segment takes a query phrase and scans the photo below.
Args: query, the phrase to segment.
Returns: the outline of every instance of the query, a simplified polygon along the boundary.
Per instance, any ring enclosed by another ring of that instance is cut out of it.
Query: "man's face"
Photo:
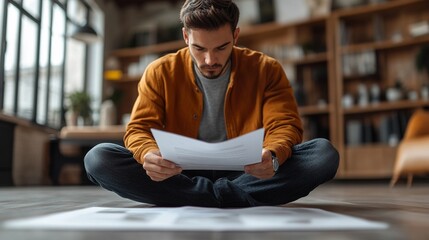
[[[209,31],[202,29],[191,29],[187,32],[183,27],[183,36],[186,43],[189,47],[193,61],[197,66],[202,75],[210,79],[216,78],[223,74],[231,54],[233,46],[237,40],[239,32],[239,27],[232,33],[229,23],[218,29]]]

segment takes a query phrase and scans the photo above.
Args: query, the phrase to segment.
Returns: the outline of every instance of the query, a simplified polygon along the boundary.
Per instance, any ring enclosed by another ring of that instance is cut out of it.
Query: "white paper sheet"
[[[4,228],[14,229],[89,230],[143,230],[182,231],[265,231],[269,230],[284,231],[304,230],[308,231],[317,230],[349,230],[372,229],[383,229],[389,227],[385,223],[369,221],[363,219],[312,208],[263,207],[259,207],[235,209],[204,208],[196,207],[164,208],[118,208],[92,207],[66,212],[26,219],[8,221],[2,224]]]
[[[163,158],[171,161],[179,165],[185,170],[235,170],[242,171],[245,165],[261,162],[261,157],[264,131],[262,128],[233,139],[217,143],[210,143],[171,133],[155,129],[151,129],[153,135],[157,143]]]

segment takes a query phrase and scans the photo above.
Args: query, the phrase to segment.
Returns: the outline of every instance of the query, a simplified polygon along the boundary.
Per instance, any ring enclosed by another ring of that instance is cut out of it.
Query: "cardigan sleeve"
[[[267,68],[266,89],[265,88],[263,109],[265,136],[264,147],[275,152],[281,164],[292,155],[292,147],[302,141],[303,135],[303,129],[301,119],[298,113],[298,107],[294,96],[292,87],[280,63],[275,60],[270,58],[268,63],[262,65]]]
[[[125,147],[129,149],[132,152],[134,157],[139,163],[143,163],[143,156],[151,150],[157,150],[158,147],[151,133],[151,128],[161,129],[163,125],[164,113],[164,98],[162,88],[162,81],[159,81],[156,69],[154,69],[154,65],[149,65],[145,71],[138,85],[138,96],[133,106],[131,114],[130,121],[127,126],[127,130],[124,136],[124,141]]]

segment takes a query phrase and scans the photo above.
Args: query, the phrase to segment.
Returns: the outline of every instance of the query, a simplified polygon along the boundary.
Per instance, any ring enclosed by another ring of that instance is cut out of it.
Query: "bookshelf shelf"
[[[406,48],[411,47],[417,45],[425,44],[429,44],[429,36],[424,36],[420,37],[417,37],[397,42],[390,40],[382,41],[371,43],[366,43],[350,45],[341,48],[340,50],[342,54],[361,52],[367,51],[380,50],[388,50],[400,48]]]
[[[358,114],[376,112],[390,111],[408,109],[412,109],[424,107],[429,106],[429,100],[418,100],[414,101],[406,100],[400,100],[402,101],[388,102],[383,102],[371,104],[369,104],[366,106],[358,106],[346,109],[343,110],[344,114],[349,115],[354,114]]]

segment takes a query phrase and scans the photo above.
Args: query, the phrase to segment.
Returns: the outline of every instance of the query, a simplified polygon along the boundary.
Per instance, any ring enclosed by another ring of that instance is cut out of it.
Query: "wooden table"
[[[89,183],[85,173],[83,159],[85,155],[91,148],[100,143],[108,142],[123,145],[123,137],[125,133],[126,127],[122,125],[117,125],[113,126],[67,126],[62,128],[59,134],[59,136],[51,140],[51,160],[50,173],[53,185],[59,185],[59,178],[63,164],[79,164],[82,169],[81,179],[83,184]]]

